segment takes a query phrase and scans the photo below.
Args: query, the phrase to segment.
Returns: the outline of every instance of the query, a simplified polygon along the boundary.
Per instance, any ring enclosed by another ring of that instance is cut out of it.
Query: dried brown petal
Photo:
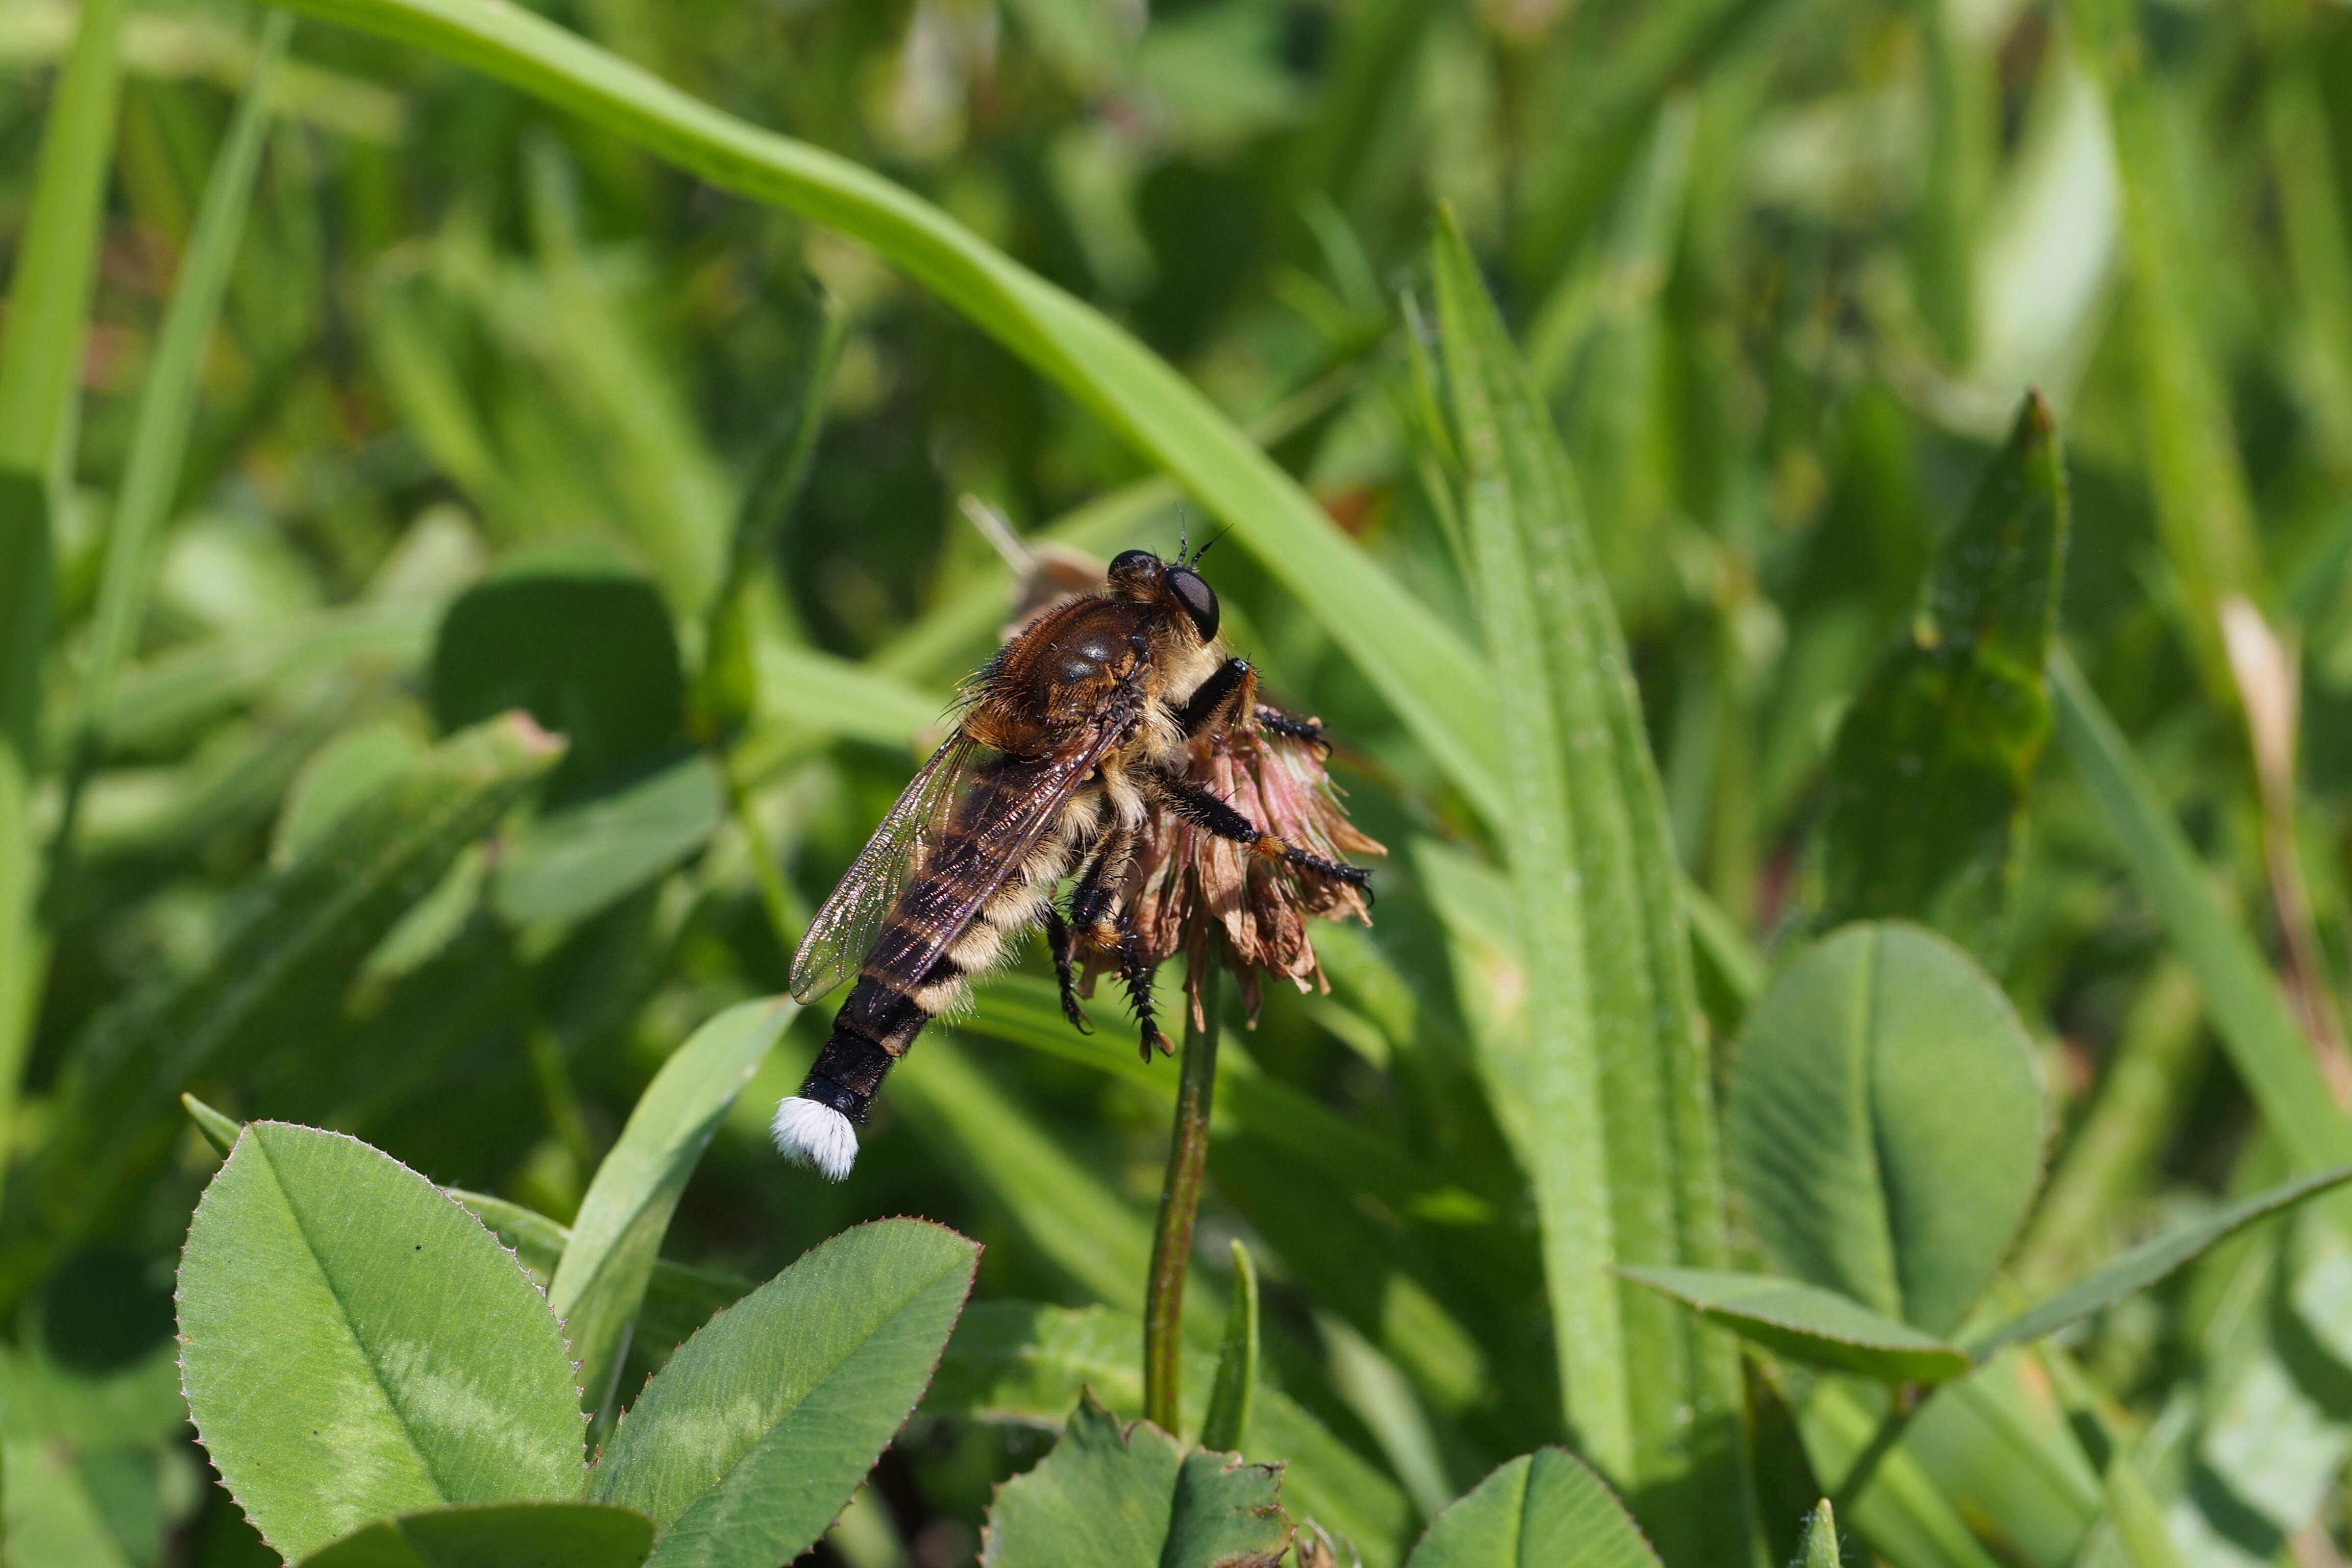
[[[1124,890],[1145,960],[1153,963],[1183,951],[1197,976],[1213,931],[1220,936],[1254,1023],[1259,1007],[1262,975],[1281,975],[1305,991],[1312,984],[1327,989],[1308,933],[1308,918],[1351,916],[1369,923],[1369,902],[1361,888],[1255,855],[1245,847],[1204,832],[1167,812],[1151,820]],[[1386,851],[1349,822],[1326,770],[1326,750],[1319,742],[1264,729],[1253,721],[1217,728],[1191,742],[1185,776],[1222,798],[1266,832],[1328,860]],[[1192,1002],[1197,1023],[1202,1010],[1196,990]]]

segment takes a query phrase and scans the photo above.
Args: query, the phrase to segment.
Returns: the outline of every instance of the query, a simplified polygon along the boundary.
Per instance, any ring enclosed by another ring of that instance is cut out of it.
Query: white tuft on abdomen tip
[[[844,1114],[817,1101],[796,1096],[781,1100],[771,1125],[775,1144],[787,1161],[811,1170],[833,1182],[845,1180],[854,1164],[858,1146],[855,1127]]]

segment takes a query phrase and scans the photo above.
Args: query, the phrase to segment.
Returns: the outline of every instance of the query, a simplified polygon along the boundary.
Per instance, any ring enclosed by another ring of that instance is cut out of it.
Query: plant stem
[[[1906,1384],[1890,1389],[1890,1404],[1872,1438],[1851,1466],[1832,1500],[1832,1511],[1843,1517],[1850,1514],[1887,1455],[1896,1447],[1924,1401],[1923,1392],[1917,1384]]]
[[[1198,1024],[1189,1007],[1180,1059],[1180,1081],[1168,1162],[1154,1234],[1146,1306],[1144,1344],[1144,1415],[1171,1436],[1181,1434],[1181,1310],[1207,1149],[1219,1033],[1222,969],[1220,945],[1213,936],[1206,945],[1198,984]]]

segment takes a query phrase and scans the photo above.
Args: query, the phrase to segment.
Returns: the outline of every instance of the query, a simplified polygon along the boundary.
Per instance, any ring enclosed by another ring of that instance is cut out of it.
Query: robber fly
[[[999,962],[1030,926],[1044,926],[1069,1021],[1088,1028],[1073,987],[1081,955],[1110,960],[1128,994],[1146,1056],[1168,1049],[1152,1005],[1152,968],[1137,936],[1124,892],[1139,841],[1161,813],[1306,874],[1363,886],[1368,873],[1266,834],[1216,794],[1181,776],[1189,738],[1241,715],[1276,732],[1316,738],[1320,727],[1255,705],[1252,667],[1225,653],[1216,595],[1195,569],[1206,548],[1166,563],[1147,550],[1128,550],[1110,562],[1106,590],[1047,607],[970,681],[955,730],[911,780],[812,923],[793,960],[790,988],[803,1003],[856,978],[799,1094],[780,1103],[772,1131],[784,1154],[835,1181],[846,1175],[856,1152],[856,1133],[887,1073],[927,1022],[960,1000],[970,979]]]

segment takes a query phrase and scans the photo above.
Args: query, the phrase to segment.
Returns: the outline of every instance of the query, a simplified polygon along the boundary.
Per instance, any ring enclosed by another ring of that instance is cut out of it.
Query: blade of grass
[[[50,106],[0,342],[0,1148],[11,1143],[17,1088],[47,963],[45,941],[35,920],[38,869],[28,815],[31,783],[37,768],[43,667],[53,595],[52,506],[68,464],[120,86],[119,40],[125,0],[89,0]]]
[[[1223,1343],[1220,1347],[1212,1390],[1200,1433],[1201,1446],[1220,1453],[1236,1450],[1250,1428],[1260,1351],[1260,1309],[1255,1268],[1247,1247],[1236,1237],[1231,1244],[1234,1270]]]
[[[2194,654],[2210,695],[2231,712],[2239,706],[2221,639],[2219,607],[2230,595],[2258,593],[2261,575],[2251,498],[2228,410],[2228,395],[2200,339],[2195,280],[2187,259],[2196,254],[2169,161],[2167,86],[2146,58],[2137,10],[2119,0],[2073,0],[2066,12],[2086,43],[2083,56],[2107,91],[2124,200],[2124,237],[2142,441],[2160,542],[2188,595]]]
[[[1565,1413],[1586,1453],[1618,1482],[1666,1558],[1680,1563],[1747,1561],[1754,1513],[1738,1420],[1744,1391],[1729,1338],[1610,1272],[1621,1263],[1719,1268],[1725,1260],[1721,1179],[1710,1082],[1671,833],[1622,637],[1579,512],[1563,454],[1449,213],[1444,215],[1433,260],[1445,367],[1466,474],[1465,520],[1484,626],[1512,742],[1502,838],[1511,868],[1528,973],[1527,1029],[1507,1068],[1541,1135],[1520,1147],[1537,1197]]]
[[[756,128],[697,100],[526,10],[479,0],[291,0],[293,9],[423,47],[501,79],[649,150],[720,187],[784,207],[862,240],[1073,395],[1132,447],[1184,484],[1319,621],[1474,805],[1491,816],[1502,807],[1496,745],[1475,651],[1331,521],[1306,492],[1171,367],[1105,316],[1030,271],[906,189],[835,153]]]
[[[2057,727],[2074,764],[2122,850],[2126,865],[2202,990],[2210,1016],[2233,1066],[2255,1102],[2301,1172],[2315,1172],[2352,1159],[2352,1127],[2336,1109],[2312,1052],[2272,973],[2240,920],[2218,898],[2196,853],[2119,731],[2067,652],[2054,650],[2050,666]],[[2352,1230],[2352,1198],[2339,1192],[2325,1201],[2327,1209]]]
[[[110,529],[74,732],[68,753],[65,805],[52,855],[61,868],[68,859],[81,792],[111,716],[119,676],[133,650],[153,584],[159,546],[177,489],[195,406],[198,378],[242,234],[268,128],[273,68],[284,53],[294,25],[290,16],[277,14],[267,18],[244,93],[213,167],[142,388],[132,439]]]
[[[601,1424],[620,1372],[631,1328],[640,1308],[672,1214],[698,1162],[735,1099],[797,1009],[788,1001],[771,999],[740,1004],[703,1025],[671,1056],[637,1101],[619,1139],[597,1168],[572,1227],[572,1236],[548,1289],[549,1307],[563,1323],[578,1371],[584,1408]]]
[[[890,1100],[930,1144],[937,1156],[966,1175],[1058,1271],[1096,1299],[1140,1318],[1152,1242],[1150,1222],[1066,1152],[1053,1136],[989,1079],[951,1038],[925,1038],[919,1057],[891,1081]],[[1185,1288],[1183,1331],[1196,1347],[1213,1354],[1223,1332],[1220,1305],[1196,1277]]]

